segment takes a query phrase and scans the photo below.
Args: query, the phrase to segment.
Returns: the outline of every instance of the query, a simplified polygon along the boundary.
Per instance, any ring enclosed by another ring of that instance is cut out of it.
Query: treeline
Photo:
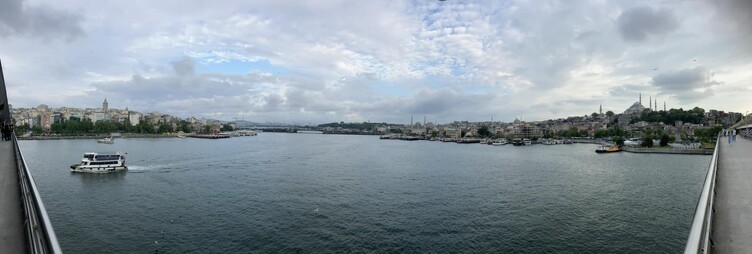
[[[641,113],[637,118],[632,119],[631,123],[635,123],[641,121],[653,123],[662,122],[666,124],[672,124],[676,121],[681,121],[685,123],[699,124],[705,122],[705,110],[698,107],[696,107],[690,110],[685,111],[681,108],[677,109],[671,109],[667,111],[654,111],[646,110]]]
[[[346,129],[370,130],[374,130],[378,127],[383,126],[397,126],[396,124],[378,123],[372,123],[368,122],[356,123],[355,122],[349,123],[342,122],[336,123],[338,122],[333,122],[331,123],[327,123],[318,125],[319,128],[323,128],[327,127],[338,128],[338,127]]]
[[[602,130],[596,130],[594,133],[594,138],[617,137],[622,137],[627,136],[628,133],[624,130],[623,130],[618,127]]]
[[[187,132],[191,132],[189,123],[185,121],[180,121],[175,129],[171,124],[160,123],[156,126],[150,124],[146,122],[141,122],[137,125],[133,125],[127,120],[122,123],[107,121],[101,121],[93,122],[88,119],[81,120],[73,118],[73,119],[63,121],[51,124],[50,128],[50,132],[65,135],[99,134],[116,132],[148,134],[160,134],[180,131]],[[38,124],[31,129],[34,134],[39,134],[44,131]],[[24,125],[20,128],[28,130],[28,125]]]

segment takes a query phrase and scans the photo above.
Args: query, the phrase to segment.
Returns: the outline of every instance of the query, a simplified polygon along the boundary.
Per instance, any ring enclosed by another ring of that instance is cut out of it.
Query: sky
[[[590,114],[602,106],[604,111],[622,112],[642,96],[643,104],[654,98],[669,108],[701,108],[740,112],[752,111],[752,1],[740,0],[634,1],[576,0],[568,1],[400,1],[396,0],[362,1],[323,0],[319,1],[190,1],[0,0],[0,53],[10,102],[15,108],[36,106],[96,108],[106,97],[111,107],[188,117],[285,123],[370,122],[409,123],[411,116],[433,122],[539,120]]]

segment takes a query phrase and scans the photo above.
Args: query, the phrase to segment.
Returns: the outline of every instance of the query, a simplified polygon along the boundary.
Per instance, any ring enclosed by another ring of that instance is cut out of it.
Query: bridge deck
[[[717,176],[715,211],[711,238],[714,243],[712,253],[752,253],[752,160],[752,141],[737,136],[737,141],[729,146],[728,139],[724,137],[721,143]]]
[[[22,209],[21,205],[19,185],[15,155],[13,148],[13,142],[9,141],[0,141],[0,253],[25,253],[26,251]]]

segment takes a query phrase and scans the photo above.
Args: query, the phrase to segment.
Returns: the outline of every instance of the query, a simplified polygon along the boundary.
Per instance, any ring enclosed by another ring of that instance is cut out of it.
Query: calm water
[[[20,144],[35,177],[63,249],[69,253],[221,253],[244,252],[542,252],[611,253],[682,252],[710,156],[683,155],[594,154],[594,144],[522,147],[380,140],[373,136],[353,136],[262,133],[258,136],[215,140],[191,139],[135,139],[117,140],[115,145],[98,144],[93,140],[27,141]],[[68,166],[79,161],[84,151],[126,151],[131,171],[114,174],[85,174],[69,172]]]

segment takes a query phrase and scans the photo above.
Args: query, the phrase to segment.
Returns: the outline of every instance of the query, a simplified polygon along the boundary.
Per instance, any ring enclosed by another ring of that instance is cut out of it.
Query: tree
[[[642,140],[641,145],[643,147],[649,147],[647,148],[653,147],[653,140],[649,136],[645,136]]]
[[[608,116],[609,118],[614,116],[615,115],[613,111],[607,111],[606,114],[607,118]]]
[[[622,137],[616,136],[614,137],[612,137],[612,139],[618,147],[620,147],[624,145],[624,141],[625,141]]]
[[[599,114],[595,112],[594,111],[591,115],[592,118],[594,118],[598,117]]]
[[[40,134],[44,131],[43,130],[39,125],[35,125],[34,127],[33,125],[32,132],[36,135]]]
[[[669,136],[667,134],[663,134],[660,138],[660,146],[663,147],[668,145],[669,140]]]
[[[477,132],[479,136],[480,137],[482,138],[489,137],[491,134],[487,126],[484,125],[480,127]]]
[[[181,120],[178,127],[178,130],[183,132],[186,133],[190,132],[190,130],[189,125],[187,121]]]
[[[233,127],[231,125],[227,124],[223,124],[220,130],[221,131],[233,131]]]
[[[172,126],[168,124],[161,123],[158,128],[158,133],[167,133],[172,132]]]

